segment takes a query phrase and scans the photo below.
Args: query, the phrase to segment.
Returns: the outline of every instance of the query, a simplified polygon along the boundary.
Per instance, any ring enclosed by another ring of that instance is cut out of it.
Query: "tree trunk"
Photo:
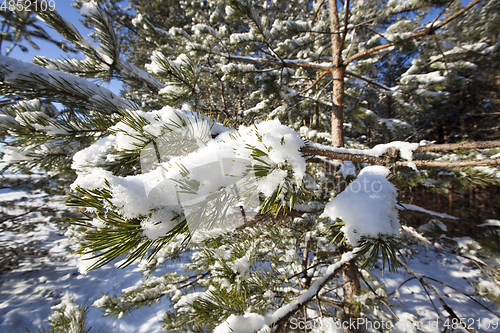
[[[359,311],[355,303],[352,298],[360,293],[360,284],[359,273],[357,267],[355,263],[355,258],[345,264],[344,268],[342,272],[343,291],[346,298],[346,302],[343,311],[343,322],[346,322],[345,327],[348,327],[347,331],[351,333],[356,333],[361,332],[361,328],[357,326],[359,315]]]
[[[332,72],[333,81],[332,98],[331,132],[332,147],[341,147],[344,145],[343,134],[343,105],[344,85],[345,69],[343,65],[341,56],[342,52],[342,39],[339,32],[340,28],[337,5],[336,1],[329,1],[330,26],[332,43],[332,63],[333,67]]]
[[[335,68],[332,72],[333,80],[332,103],[331,128],[332,146],[337,147],[344,147],[343,130],[343,106],[344,84],[344,80],[345,72],[343,66]]]
[[[331,133],[332,146],[337,147],[344,147],[343,130],[343,108],[344,86],[345,68],[342,58],[342,49],[345,38],[346,29],[341,36],[338,12],[337,1],[329,1],[330,26],[332,43],[332,75],[333,79],[332,98]],[[351,333],[357,333],[361,330],[355,325],[351,325],[351,323],[356,323],[357,318],[359,318],[359,312],[354,301],[354,296],[360,295],[360,282],[357,268],[355,263],[355,259],[345,264],[342,274],[344,297],[346,304],[344,308],[342,317],[343,321],[348,323],[348,327],[347,331]],[[349,0],[344,1],[345,7],[349,8]],[[344,15],[348,15],[347,8]]]

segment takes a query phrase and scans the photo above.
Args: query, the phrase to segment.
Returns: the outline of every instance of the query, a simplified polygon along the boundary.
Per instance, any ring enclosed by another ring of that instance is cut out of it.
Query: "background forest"
[[[3,1],[0,41],[0,122],[2,175],[0,227],[1,272],[0,331],[13,332],[284,332],[494,332],[498,330],[500,226],[500,2],[491,0],[459,1],[422,0],[306,1],[216,0],[212,1],[128,0],[73,1],[81,17],[62,17],[58,12],[58,1]],[[38,50],[40,40],[67,52],[59,59],[37,56],[30,63],[14,58],[15,50]],[[93,32],[86,36],[75,27],[76,19]],[[121,91],[106,89],[108,82],[121,82]]]

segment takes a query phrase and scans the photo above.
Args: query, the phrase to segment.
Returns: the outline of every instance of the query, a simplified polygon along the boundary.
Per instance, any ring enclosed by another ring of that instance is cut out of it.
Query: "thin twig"
[[[311,23],[311,27],[313,26],[316,19],[322,6],[323,6],[326,1],[327,0],[322,0],[321,4],[320,4],[315,12],[313,19]]]
[[[310,86],[299,92],[299,94],[301,94],[309,90],[315,86],[321,79],[330,73],[330,71],[324,71]]]
[[[435,18],[431,24],[430,27],[434,27],[433,26],[439,18],[449,7],[455,0],[453,0],[449,2],[443,9]]]
[[[380,302],[384,304],[394,317],[399,321],[400,319],[394,312],[389,305],[385,302],[381,296],[377,294],[375,290],[373,288],[364,277],[363,274],[359,274],[364,283],[376,297]]]
[[[467,297],[483,308],[497,317],[499,317],[500,319],[500,315],[494,312],[488,308],[484,305],[479,302],[470,295],[469,295],[462,291],[454,287],[436,279],[426,276],[422,276],[425,278],[431,280],[435,282],[443,285]]]
[[[407,226],[402,226],[402,229],[415,237],[423,242],[433,246],[440,250],[463,258],[469,260],[475,264],[479,267],[483,266],[487,267],[500,274],[500,271],[496,268],[484,262],[481,262],[476,259],[462,254],[452,250],[446,249],[438,243],[434,243],[429,240],[424,236],[417,232],[414,228]],[[492,281],[498,284],[495,280],[482,270]]]
[[[471,333],[475,333],[476,331],[469,327],[464,323],[460,321],[460,318],[456,314],[452,308],[448,305],[438,293],[432,285],[426,281],[424,279],[423,275],[415,272],[408,267],[403,261],[398,259],[398,261],[402,267],[404,267],[407,272],[411,275],[416,277],[418,281],[419,281],[428,294],[427,287],[431,292],[438,300],[441,305],[451,318],[457,320],[464,329]],[[435,307],[429,294],[428,296],[437,312],[437,308]],[[439,316],[439,311],[438,314]]]

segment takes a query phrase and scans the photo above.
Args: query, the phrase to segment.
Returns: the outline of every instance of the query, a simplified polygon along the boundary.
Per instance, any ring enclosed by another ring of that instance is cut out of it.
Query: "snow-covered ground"
[[[15,268],[10,270],[5,265],[0,268],[0,333],[26,333],[25,327],[31,332],[37,332],[35,325],[47,327],[47,319],[53,306],[68,292],[75,303],[90,307],[87,315],[88,325],[93,333],[106,332],[159,332],[161,318],[167,304],[157,304],[150,308],[146,308],[131,316],[126,315],[120,320],[113,317],[102,317],[102,310],[92,307],[92,303],[103,293],[119,294],[122,289],[137,284],[142,278],[141,271],[134,265],[122,270],[116,269],[111,265],[84,275],[80,274],[77,268],[78,256],[73,254],[70,244],[65,236],[65,223],[60,220],[68,209],[64,205],[64,196],[50,197],[41,191],[29,192],[4,188],[0,192],[0,201],[5,205],[14,203],[18,207],[2,208],[4,213],[15,216],[20,215],[31,209],[38,208],[30,213],[16,218],[2,216],[0,239],[1,256],[18,256],[19,260]],[[164,268],[162,272],[179,269],[176,264]]]
[[[14,186],[10,188],[5,185],[0,190],[0,247],[3,265],[0,269],[0,332],[10,333],[25,332],[25,327],[31,332],[37,332],[36,327],[47,326],[47,319],[53,306],[67,293],[73,298],[76,304],[88,306],[87,323],[93,333],[108,332],[160,332],[162,315],[169,305],[166,301],[125,316],[120,320],[113,317],[102,317],[102,310],[91,306],[102,294],[119,295],[122,289],[137,285],[144,277],[136,264],[122,270],[110,265],[82,276],[77,270],[78,256],[72,254],[72,248],[64,234],[66,228],[61,219],[72,213],[63,203],[64,196],[50,196],[41,190],[27,190]],[[414,244],[404,249],[407,264],[413,271],[412,275],[401,269],[397,274],[386,271],[382,276],[381,269],[375,269],[367,279],[375,290],[384,286],[385,293],[393,297],[389,305],[400,320],[397,326],[400,332],[415,332],[418,325],[423,332],[441,332],[436,324],[438,317],[434,308],[446,316],[443,305],[430,288],[425,289],[415,276],[421,277],[432,286],[446,304],[471,328],[479,332],[500,332],[498,307],[477,296],[474,284],[494,285],[472,261],[446,252],[436,251],[432,245]],[[182,261],[175,261],[156,271],[154,275],[182,269]],[[373,293],[368,292],[360,299],[366,303],[373,299]],[[383,307],[388,314],[387,318],[396,322],[387,309]],[[448,321],[450,328],[454,327],[453,322]],[[429,301],[429,292],[433,302]]]

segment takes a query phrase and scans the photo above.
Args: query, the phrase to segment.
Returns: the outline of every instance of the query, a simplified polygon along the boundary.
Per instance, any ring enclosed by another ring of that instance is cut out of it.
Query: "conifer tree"
[[[165,12],[154,3],[134,1],[137,16],[131,21],[115,2],[77,1],[86,25],[95,29],[93,44],[55,11],[39,11],[37,15],[61,34],[83,54],[85,59],[52,59],[37,57],[34,65],[0,55],[1,94],[10,98],[12,103],[2,109],[2,126],[9,129],[9,142],[2,159],[17,168],[39,168],[52,172],[75,172],[76,181],[72,184],[68,204],[82,209],[81,217],[73,219],[68,234],[80,247],[82,273],[121,259],[120,268],[140,260],[148,278],[140,286],[125,289],[121,295],[104,295],[93,305],[104,309],[104,314],[121,316],[166,297],[172,309],[164,317],[164,328],[171,332],[280,332],[289,331],[292,318],[317,316],[333,322],[388,321],[395,324],[399,320],[384,289],[370,272],[377,264],[391,273],[405,269],[444,307],[436,315],[458,318],[432,285],[404,260],[410,237],[432,244],[426,237],[401,221],[397,209],[418,211],[435,216],[439,214],[398,202],[396,187],[388,180],[391,174],[401,183],[409,175],[429,180],[425,171],[415,176],[414,169],[428,167],[493,166],[499,165],[497,142],[445,146],[393,141],[367,150],[349,138],[348,144],[360,149],[344,149],[344,134],[359,134],[363,127],[344,132],[344,119],[360,126],[367,115],[396,135],[397,116],[412,119],[417,108],[426,109],[430,99],[444,94],[441,72],[423,72],[439,62],[443,47],[436,47],[438,54],[419,53],[424,40],[440,34],[449,24],[480,2],[449,9],[446,1],[366,1],[362,2],[284,1],[258,3],[247,0],[226,1],[185,1]],[[431,152],[463,148],[490,149],[481,161],[433,161]],[[475,257],[439,245],[440,250],[453,252],[479,266],[492,283],[497,283],[498,269]],[[184,271],[154,276],[155,267],[175,258],[189,258]],[[126,86],[121,97],[89,80],[119,78]],[[422,21],[434,7],[445,9],[429,23]],[[462,66],[447,66],[447,75],[459,75]],[[153,51],[146,57],[126,49],[143,48]],[[343,325],[346,331],[359,332],[361,326]],[[141,43],[124,35],[133,29]],[[489,182],[498,183],[497,177],[480,175]],[[159,26],[163,14],[168,15],[167,26]],[[498,46],[486,51],[497,57]],[[54,108],[55,101],[64,105],[62,109]],[[139,12],[157,8],[159,13]],[[349,161],[341,165],[329,159]],[[464,177],[458,171],[450,177]],[[330,143],[325,145],[307,139]]]

